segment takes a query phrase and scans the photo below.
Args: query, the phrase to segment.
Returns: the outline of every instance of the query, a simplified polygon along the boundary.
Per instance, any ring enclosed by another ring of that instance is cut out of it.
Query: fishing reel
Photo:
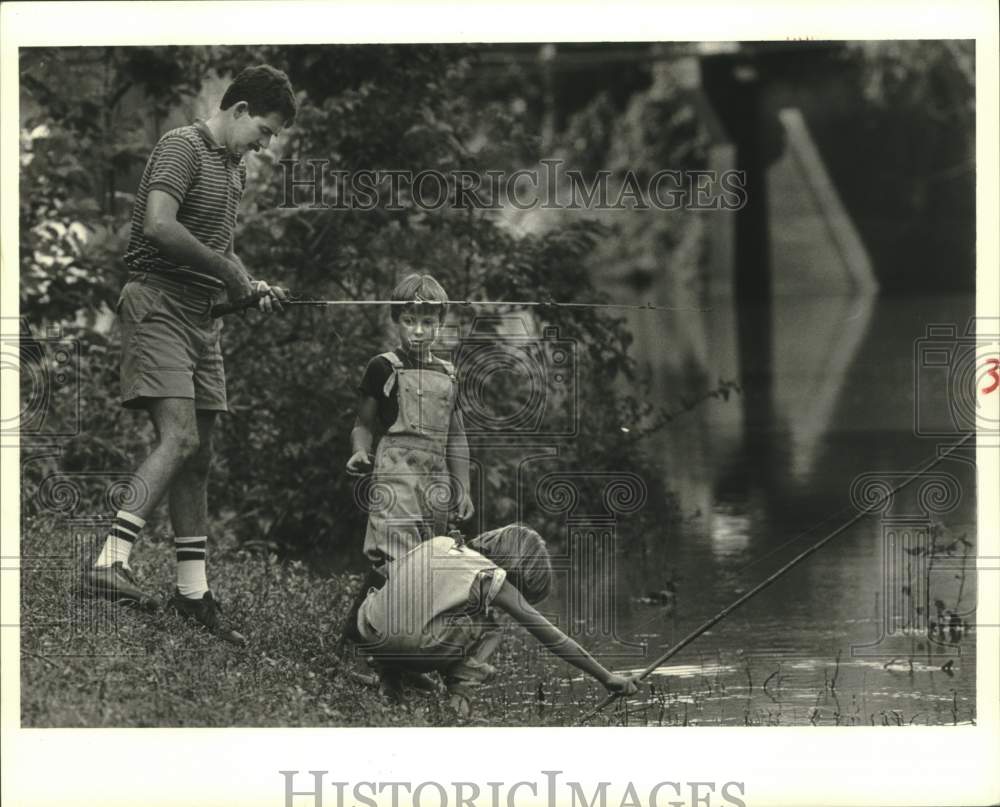
[[[452,526],[448,531],[447,534],[455,543],[457,548],[461,548],[466,546],[466,540],[463,532],[456,526]]]
[[[274,286],[265,291],[257,290],[237,301],[217,304],[211,307],[210,314],[213,319],[236,313],[242,313],[257,306],[259,301],[269,296],[273,296],[280,303],[293,302],[296,298],[286,289]],[[285,296],[285,300],[272,293],[276,290],[281,291]]]

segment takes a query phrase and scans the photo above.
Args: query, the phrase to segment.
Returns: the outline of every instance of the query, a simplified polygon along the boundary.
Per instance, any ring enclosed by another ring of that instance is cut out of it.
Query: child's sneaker
[[[389,668],[381,670],[378,678],[379,684],[379,691],[381,695],[394,705],[399,705],[403,703],[403,688],[401,671]]]
[[[196,621],[218,637],[233,644],[242,646],[247,644],[247,639],[242,634],[225,624],[221,618],[221,605],[213,596],[211,591],[207,591],[200,599],[186,598],[176,591],[167,605],[184,618]]]
[[[427,693],[440,693],[444,691],[444,687],[430,674],[413,672],[403,672],[403,684],[416,690]]]
[[[467,718],[471,716],[471,702],[469,697],[464,694],[456,692],[450,694],[448,703],[450,707],[456,711],[460,717]]]
[[[94,567],[83,572],[81,580],[82,591],[92,596],[100,596],[116,602],[135,606],[151,613],[159,610],[161,604],[157,598],[140,589],[130,569],[126,568],[120,560],[108,566]]]
[[[379,676],[380,687],[382,694],[393,700],[399,700],[402,696],[404,689],[412,689],[422,693],[443,693],[444,687],[431,674],[417,672],[394,664],[383,664],[369,657],[369,664],[375,668]]]

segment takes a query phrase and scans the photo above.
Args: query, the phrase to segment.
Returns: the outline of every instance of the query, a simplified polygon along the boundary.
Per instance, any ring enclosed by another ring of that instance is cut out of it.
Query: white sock
[[[177,589],[182,596],[194,599],[200,599],[208,590],[206,570],[206,552],[207,536],[195,536],[191,537],[175,537],[175,546],[177,561]]]
[[[95,563],[95,567],[107,567],[117,562],[121,562],[126,569],[130,568],[128,561],[132,547],[140,531],[145,525],[145,520],[135,515],[119,510],[116,515],[115,520],[108,534],[103,548]]]

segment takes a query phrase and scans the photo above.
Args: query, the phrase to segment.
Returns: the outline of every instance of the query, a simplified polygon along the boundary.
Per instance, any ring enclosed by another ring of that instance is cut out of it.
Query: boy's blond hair
[[[541,601],[549,594],[552,585],[553,573],[550,556],[544,540],[537,532],[521,524],[514,523],[482,534],[470,541],[470,547],[486,556],[507,573],[507,579],[532,605]]]
[[[444,320],[447,310],[446,302],[448,297],[444,289],[432,275],[412,273],[404,277],[393,290],[391,296],[391,316],[394,323],[398,321],[403,312],[411,309],[418,305],[426,304],[433,305],[440,321]]]

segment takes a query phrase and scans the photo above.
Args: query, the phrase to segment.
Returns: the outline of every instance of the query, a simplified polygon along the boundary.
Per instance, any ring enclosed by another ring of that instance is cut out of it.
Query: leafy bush
[[[82,435],[66,444],[61,463],[75,468],[135,467],[151,437],[143,419],[116,408],[117,341],[97,312],[111,308],[125,276],[121,256],[127,236],[127,207],[102,167],[149,153],[135,147],[135,126],[122,122],[124,87],[142,87],[146,105],[161,110],[176,102],[175,84],[152,81],[160,66],[173,60],[177,88],[190,93],[198,87],[195,77],[211,70],[222,77],[243,65],[265,61],[285,66],[303,99],[296,125],[280,138],[283,157],[294,160],[327,159],[339,169],[463,169],[483,173],[532,145],[522,130],[498,131],[488,127],[517,116],[502,104],[472,104],[463,93],[472,55],[463,47],[417,46],[376,48],[354,46],[183,49],[104,49],[61,85],[28,86],[31,114],[21,113],[31,158],[22,164],[22,301],[32,327],[59,321],[81,339],[83,360],[80,370],[85,423]],[[228,319],[223,334],[232,415],[221,420],[209,500],[219,528],[296,554],[334,548],[357,554],[365,517],[358,509],[351,480],[343,472],[357,400],[355,389],[368,358],[390,347],[387,313],[366,305],[327,309],[298,308],[264,321],[256,314]],[[516,237],[489,211],[422,208],[403,196],[399,209],[337,210],[282,207],[282,169],[266,154],[250,163],[251,181],[236,239],[238,252],[253,274],[315,298],[384,299],[403,273],[432,272],[455,298],[507,300],[597,300],[586,270],[586,258],[604,230],[592,222],[575,222],[540,235]],[[550,326],[578,346],[581,434],[560,444],[559,463],[569,468],[642,471],[643,459],[622,435],[620,424],[642,417],[638,403],[615,394],[615,380],[631,372],[628,330],[606,311],[552,308],[522,311],[536,333]],[[487,472],[482,476],[483,524],[513,517],[542,518],[542,513],[513,511],[516,466],[501,448],[474,448],[474,458]],[[84,162],[69,145],[85,137],[104,141],[101,153]],[[474,311],[462,307],[451,314],[460,331],[469,329]],[[655,501],[639,516],[657,520],[665,505]]]

